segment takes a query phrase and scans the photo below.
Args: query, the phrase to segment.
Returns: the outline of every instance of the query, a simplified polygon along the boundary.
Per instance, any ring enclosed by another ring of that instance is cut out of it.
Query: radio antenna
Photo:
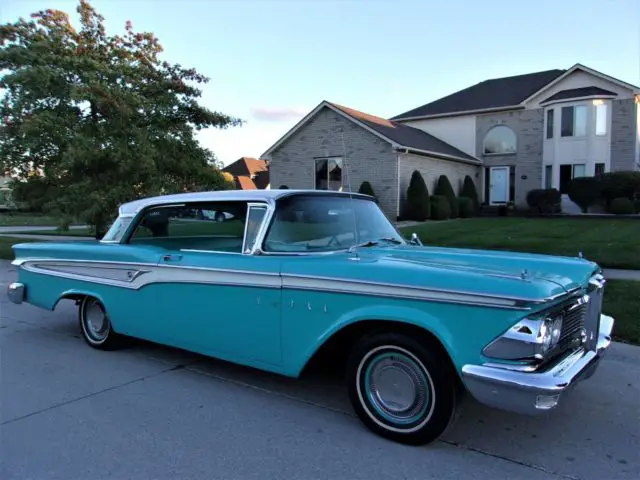
[[[346,148],[344,140],[344,134],[343,129],[340,129],[340,133],[343,152],[343,156],[344,168],[347,174],[347,187],[349,191],[349,201],[352,212],[353,217],[354,231],[354,244],[348,249],[355,254],[356,260],[360,259],[357,246],[359,241],[358,236],[358,227],[356,214],[353,203],[353,198],[351,184],[351,176],[348,165]]]

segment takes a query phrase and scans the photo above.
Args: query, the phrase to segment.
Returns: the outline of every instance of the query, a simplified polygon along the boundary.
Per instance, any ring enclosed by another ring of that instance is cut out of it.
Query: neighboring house
[[[236,188],[244,190],[257,189],[265,189],[269,188],[269,164],[264,160],[247,157],[243,157],[223,168],[222,170],[232,175],[236,184]]]
[[[407,186],[413,169],[421,171],[432,194],[439,174],[447,174],[457,194],[464,174],[472,176],[482,200],[489,205],[500,205],[512,201],[519,206],[526,205],[526,193],[535,188],[553,187],[565,194],[568,182],[574,177],[618,170],[640,170],[640,88],[578,64],[567,70],[552,70],[485,81],[386,120],[324,101],[273,145],[262,157],[269,159],[271,182],[275,185],[285,184],[290,188],[343,188],[348,185],[355,191],[365,179],[371,183],[383,209],[392,218],[401,215]]]

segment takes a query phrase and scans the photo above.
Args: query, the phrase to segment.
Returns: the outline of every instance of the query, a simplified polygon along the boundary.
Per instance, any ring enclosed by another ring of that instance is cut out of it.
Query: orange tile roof
[[[256,185],[255,184],[251,178],[247,176],[237,176],[236,179],[236,183],[238,188],[244,190],[250,190],[257,189]]]

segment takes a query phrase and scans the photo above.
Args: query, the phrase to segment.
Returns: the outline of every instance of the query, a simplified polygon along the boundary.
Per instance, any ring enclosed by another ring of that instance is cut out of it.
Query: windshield
[[[347,249],[355,245],[399,244],[406,243],[375,202],[366,199],[352,198],[345,196],[296,195],[281,199],[277,202],[274,218],[265,238],[263,249],[268,252],[317,252]]]

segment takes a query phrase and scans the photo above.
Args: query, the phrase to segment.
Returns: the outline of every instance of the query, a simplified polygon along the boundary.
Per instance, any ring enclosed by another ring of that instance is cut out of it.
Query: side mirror
[[[411,234],[411,243],[415,245],[422,246],[423,246],[423,244],[415,232]]]

